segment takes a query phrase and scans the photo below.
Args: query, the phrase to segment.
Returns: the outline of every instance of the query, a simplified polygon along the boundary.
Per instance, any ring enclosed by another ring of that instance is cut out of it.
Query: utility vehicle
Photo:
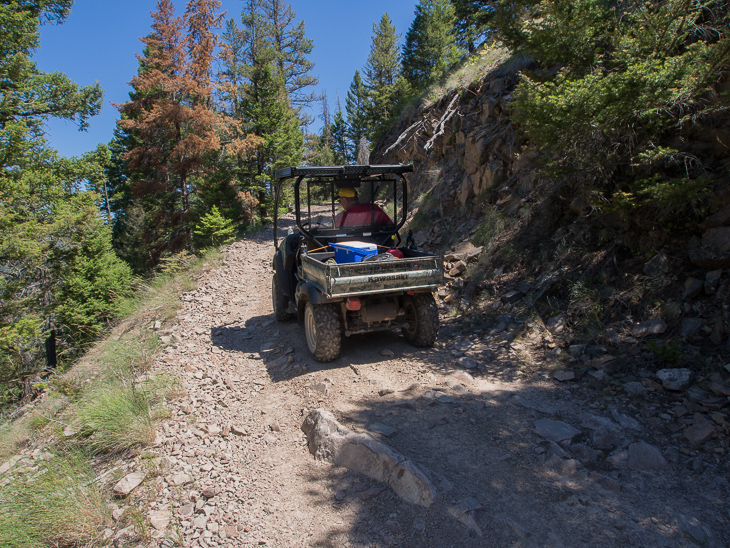
[[[408,190],[404,174],[413,171],[412,165],[352,165],[319,167],[289,167],[275,172],[274,255],[273,259],[272,302],[276,320],[283,321],[298,318],[303,324],[308,348],[316,360],[326,362],[339,357],[344,336],[398,328],[410,344],[420,347],[433,346],[439,327],[438,310],[433,294],[444,282],[443,257],[418,250],[401,239],[399,231],[404,225],[408,211]],[[279,208],[285,203],[294,209],[296,224],[279,242]],[[353,200],[359,205],[351,210],[342,210]],[[357,209],[358,215],[347,215]]]

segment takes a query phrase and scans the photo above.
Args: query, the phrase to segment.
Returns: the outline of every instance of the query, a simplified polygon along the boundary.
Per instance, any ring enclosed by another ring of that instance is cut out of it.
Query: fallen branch
[[[384,155],[386,155],[399,145],[407,136],[408,138],[408,134],[415,126],[424,126],[424,120],[420,119],[410,126],[400,134],[397,140],[389,147],[385,150]],[[417,129],[421,129],[420,127]]]
[[[446,110],[437,124],[436,129],[433,135],[423,148],[428,152],[432,148],[437,138],[444,134],[446,124],[456,113],[459,110],[454,107],[455,102],[459,99],[459,95],[455,94]]]

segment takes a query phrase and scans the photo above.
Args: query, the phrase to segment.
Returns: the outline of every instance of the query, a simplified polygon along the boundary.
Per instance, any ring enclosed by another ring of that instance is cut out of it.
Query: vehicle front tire
[[[438,334],[439,326],[438,308],[432,294],[428,293],[421,293],[423,294],[409,295],[405,296],[403,300],[403,306],[409,326],[402,328],[403,335],[407,342],[416,347],[432,347]]]
[[[288,298],[283,294],[277,274],[275,273],[272,278],[272,304],[276,320],[281,321],[286,321],[291,319],[292,315],[287,312],[288,306]]]
[[[304,313],[304,326],[307,345],[311,353],[316,360],[322,362],[329,362],[340,356],[342,332],[339,305],[333,304],[314,304],[307,301]]]

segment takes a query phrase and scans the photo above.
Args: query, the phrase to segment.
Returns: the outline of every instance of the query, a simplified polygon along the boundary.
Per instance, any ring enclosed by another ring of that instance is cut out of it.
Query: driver
[[[358,197],[357,192],[352,188],[341,188],[339,191],[339,202],[344,211],[337,215],[335,219],[335,227],[372,225],[387,225],[394,224],[392,220],[378,205],[370,203],[360,203]]]

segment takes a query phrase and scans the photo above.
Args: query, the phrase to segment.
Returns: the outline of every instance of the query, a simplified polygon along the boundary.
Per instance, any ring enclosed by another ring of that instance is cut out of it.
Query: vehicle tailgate
[[[329,254],[310,253],[302,258],[302,274],[304,279],[312,283],[329,298],[415,290],[413,291],[436,290],[444,283],[443,260],[441,256],[433,256],[396,259],[385,261],[366,261],[354,263],[328,264],[318,259],[326,259]]]

